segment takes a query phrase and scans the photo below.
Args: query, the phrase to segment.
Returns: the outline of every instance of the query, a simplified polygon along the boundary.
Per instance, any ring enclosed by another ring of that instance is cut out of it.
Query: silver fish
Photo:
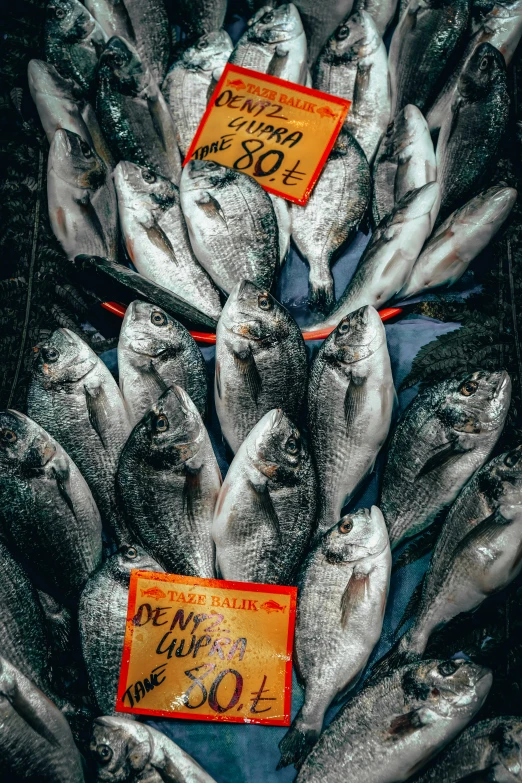
[[[77,598],[91,573],[100,565],[102,556],[101,519],[90,490],[75,464],[56,441],[41,427],[23,414],[10,410],[0,412],[0,526],[7,541],[22,562],[31,568],[46,588],[57,597],[68,602]]]
[[[315,0],[296,0],[295,4],[299,11],[305,30],[308,42],[308,60],[311,67],[326,41],[342,21],[349,16],[352,10],[353,0],[326,0],[320,4]]]
[[[180,58],[176,60],[169,70],[162,85],[162,91],[168,104],[176,126],[178,144],[183,155],[187,153],[206,108],[208,102],[232,51],[233,45],[229,36],[223,29],[203,35],[193,46],[185,50]]]
[[[279,263],[280,267],[284,264],[290,249],[290,243],[292,232],[292,215],[293,215],[291,202],[281,197],[276,196],[270,193],[269,194],[276,216],[278,229],[279,243]]]
[[[309,277],[310,281],[309,303],[311,307],[328,312],[334,304],[334,284],[330,269],[334,259],[353,238],[368,206],[371,189],[371,175],[365,155],[355,138],[342,129],[306,205],[302,207],[297,205],[292,206],[292,235],[297,248],[310,267]]]
[[[179,190],[174,183],[151,170],[127,161],[121,161],[115,169],[114,180],[117,194],[120,223],[128,255],[141,275],[172,291],[217,321],[221,312],[219,293],[208,275],[198,262],[192,249],[181,207]]]
[[[392,437],[383,479],[381,509],[387,523],[392,550],[406,539],[418,533],[432,524],[438,513],[453,502],[468,479],[484,464],[500,435],[506,418],[511,396],[511,381],[507,372],[478,371],[468,375],[453,377],[434,384],[418,394],[404,412]]]
[[[114,36],[120,37],[134,44],[135,44],[135,36],[133,27],[124,0],[85,0],[85,5],[89,12],[96,20],[105,33],[108,39]]]
[[[395,400],[395,393],[384,327],[378,313],[373,307],[366,306],[345,317],[334,332],[325,340],[315,357],[310,372],[308,399],[308,425],[313,453],[318,475],[320,503],[318,514],[318,531],[326,531],[340,518],[343,505],[352,497],[363,480],[372,469],[378,453],[387,438]]]
[[[186,392],[178,386],[173,386],[163,393],[133,430],[122,452],[116,480],[126,517],[132,530],[147,550],[171,573],[207,578],[214,578],[214,550],[211,533],[213,514],[221,484],[221,475],[208,434],[196,407]]]
[[[215,783],[214,779],[210,777],[196,761],[164,734],[151,726],[135,722],[122,717],[113,717],[103,716],[94,720],[90,748],[91,755],[97,766],[98,781],[117,782],[129,779],[161,783]]]
[[[115,711],[117,692],[124,642],[128,602],[128,594],[131,571],[135,569],[159,572],[163,571],[160,565],[138,546],[123,548],[110,557],[93,575],[87,583],[81,595],[78,612],[78,618],[83,656],[98,708],[105,714],[110,715]]]
[[[287,81],[305,84],[307,75],[307,46],[306,37],[298,10],[293,3],[286,3],[272,9],[269,5],[261,7],[251,18],[246,30],[237,43],[229,59],[232,64],[278,77]]]
[[[372,16],[378,31],[382,37],[394,18],[398,3],[398,0],[355,0],[353,10],[353,12],[364,10]]]
[[[71,260],[78,254],[100,255],[116,261],[117,255],[118,232],[116,196],[109,169],[93,148],[77,134],[65,129],[58,129],[55,133],[49,152],[47,175],[47,189],[49,216],[54,234]]]
[[[198,260],[218,286],[228,293],[242,280],[247,279],[260,286],[270,288],[279,255],[278,229],[276,215],[270,198],[264,189],[250,176],[210,161],[190,160],[184,168],[180,185],[181,204],[193,250]]]
[[[120,389],[128,409],[133,426],[138,422],[157,399],[172,385],[179,385],[186,391],[202,416],[206,413],[208,387],[206,367],[201,352],[187,329],[157,306],[141,301],[134,301],[127,308],[119,336],[118,349],[118,365]]]
[[[222,432],[232,451],[236,452],[252,428],[274,405],[278,405],[293,421],[297,419],[306,394],[307,372],[306,348],[300,329],[286,309],[266,291],[244,280],[232,292],[224,308],[216,332],[215,404]]]
[[[351,777],[359,783],[397,783],[408,779],[463,730],[483,705],[492,684],[492,674],[489,669],[461,659],[446,660],[430,660],[401,667],[388,676],[368,683],[335,717],[305,761],[296,780],[300,783],[337,783],[345,779],[347,768]]]
[[[441,286],[451,286],[461,278],[471,262],[488,244],[509,216],[517,197],[517,193],[515,189],[497,185],[481,193],[451,215],[430,237],[414,266],[409,279],[404,287],[397,295],[398,299],[408,298]]]
[[[170,27],[164,0],[124,0],[125,7],[129,16],[134,33],[135,45],[141,59],[148,67],[153,77],[158,84],[162,82],[166,72],[170,54]]]
[[[109,370],[85,342],[70,330],[61,328],[55,331],[36,353],[31,382],[28,394],[28,414],[60,443],[79,468],[90,487],[103,520],[110,524],[115,535],[127,540],[115,500],[114,481],[119,456],[131,428],[124,402],[117,385]]]
[[[304,554],[314,526],[316,507],[316,484],[313,464],[299,432],[281,409],[270,411],[257,423],[239,449],[229,469],[221,489],[215,511],[212,532],[216,548],[216,565],[220,578],[238,581],[289,584]]]
[[[294,657],[299,679],[305,690],[305,700],[288,733],[280,742],[281,756],[280,767],[291,763],[300,764],[321,733],[324,716],[332,701],[355,685],[380,637],[389,586],[391,567],[391,555],[385,522],[379,509],[373,505],[371,511],[363,509],[345,517],[322,536],[301,567],[297,581],[298,591]],[[325,606],[325,588],[329,599]]]
[[[224,23],[228,5],[227,0],[177,0],[173,10],[186,37],[190,42],[202,36],[209,33],[220,30]]]

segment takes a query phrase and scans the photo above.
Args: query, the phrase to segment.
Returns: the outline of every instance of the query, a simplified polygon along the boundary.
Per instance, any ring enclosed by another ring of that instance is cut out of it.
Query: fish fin
[[[335,300],[333,279],[330,275],[328,280],[314,280],[310,279],[309,286],[309,295],[308,300],[310,308],[324,314],[328,314],[332,308]]]
[[[391,573],[395,573],[402,568],[415,562],[430,552],[433,548],[440,532],[440,525],[433,523],[418,535],[407,543],[401,554],[394,564]]]
[[[365,573],[354,570],[351,575],[350,579],[344,591],[341,601],[341,627],[346,630],[350,615],[354,607],[358,606],[365,597],[369,586],[369,582],[370,572]]]
[[[207,191],[207,192],[201,194],[195,203],[209,218],[221,220],[223,224],[227,227],[227,223],[225,215],[218,201]]]
[[[390,723],[388,731],[388,739],[401,739],[411,734],[426,725],[432,723],[433,719],[433,715],[432,711],[423,707],[417,709],[401,715],[395,716]]]
[[[257,403],[262,386],[262,382],[250,345],[246,350],[240,354],[233,351],[234,363],[240,374],[244,378],[252,399]]]
[[[215,382],[217,394],[220,400],[222,396],[221,385],[221,366],[219,361],[216,361],[215,370]]]
[[[267,73],[269,75],[279,77],[288,61],[289,54],[289,50],[279,44],[276,48],[268,66]]]
[[[367,682],[375,682],[389,675],[402,665],[416,661],[421,659],[421,655],[413,651],[407,650],[403,650],[401,646],[401,639],[399,639],[385,655],[372,666]]]
[[[267,487],[258,488],[250,481],[250,485],[253,495],[254,501],[254,505],[261,519],[268,523],[268,524],[275,532],[277,536],[277,541],[280,545],[280,529],[279,520]]]
[[[197,504],[200,501],[202,493],[201,488],[201,468],[195,471],[193,470],[188,471],[185,476],[185,483],[183,489],[183,509],[190,522],[195,522],[195,512]]]
[[[300,714],[299,712],[288,731],[279,743],[279,747],[281,756],[276,768],[278,770],[283,768],[291,764],[295,765],[296,769],[299,769],[306,757],[317,740],[318,736],[317,732],[311,730],[303,731],[297,727],[296,722]]]
[[[33,731],[39,735],[49,743],[54,746],[59,747],[60,743],[56,736],[52,732],[42,719],[33,705],[25,696],[17,686],[13,692],[6,694],[9,701],[17,713]]]
[[[143,226],[148,239],[152,245],[165,254],[172,258],[173,261],[177,262],[177,261],[174,249],[168,237],[157,223],[155,221],[149,226]]]
[[[419,603],[421,599],[424,582],[423,578],[420,583],[416,587],[411,595],[400,622],[395,631],[396,636],[403,626],[416,614]]]
[[[152,360],[150,360],[147,366],[141,369],[141,377],[147,390],[152,398],[156,400],[167,390],[168,385],[157,370]]]
[[[427,460],[417,475],[417,479],[431,472],[447,465],[452,462],[463,453],[456,441],[453,441],[441,449]]]
[[[363,64],[360,60],[357,67],[354,85],[352,108],[356,112],[359,105],[365,105],[367,98],[365,98],[368,94],[372,69],[372,64]]]
[[[73,515],[76,519],[76,515],[73,502],[70,491],[70,476],[68,468],[64,466],[64,468],[60,469],[53,467],[53,472],[59,493]]]
[[[107,449],[108,443],[104,433],[110,430],[106,401],[107,402],[106,394],[102,385],[95,387],[91,387],[84,385],[88,416],[91,425],[98,435],[103,446]]]
[[[109,248],[107,246],[107,238],[104,230],[95,208],[90,198],[87,197],[77,202],[81,211],[92,227],[96,235],[99,238],[108,255]]]
[[[446,139],[446,144],[448,143],[456,128],[458,123],[461,102],[460,99],[457,99],[450,108],[451,114],[451,122],[450,129],[448,135]]]
[[[344,414],[346,430],[349,431],[359,415],[363,401],[366,395],[366,377],[355,377],[352,375],[349,380],[344,401]]]

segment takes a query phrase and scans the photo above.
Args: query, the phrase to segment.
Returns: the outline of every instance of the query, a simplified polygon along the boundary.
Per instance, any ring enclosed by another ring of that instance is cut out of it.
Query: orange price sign
[[[292,587],[212,580],[146,571],[133,571],[131,576],[125,641],[116,708],[118,712],[191,719],[290,726],[292,655],[297,589]]]
[[[231,64],[227,64],[205,112],[183,165],[191,159],[208,159],[251,175],[269,192],[301,205],[306,203],[341,129],[350,104],[347,100]]]

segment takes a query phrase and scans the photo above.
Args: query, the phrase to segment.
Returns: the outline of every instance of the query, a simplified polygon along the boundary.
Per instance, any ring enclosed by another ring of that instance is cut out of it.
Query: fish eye
[[[486,56],[484,57],[483,57],[479,65],[479,70],[484,71],[488,69],[491,57]]]
[[[97,754],[101,761],[106,763],[112,759],[113,753],[112,749],[108,746],[103,744],[97,747]]]
[[[53,363],[57,361],[60,355],[58,350],[53,347],[42,348],[42,354],[44,361],[49,363]]]
[[[349,533],[353,528],[353,519],[349,517],[340,521],[338,528],[340,533],[345,534]]]
[[[433,698],[438,698],[440,695],[440,690],[437,688],[433,688],[431,691],[431,696],[435,697]]]
[[[299,444],[298,442],[295,438],[291,437],[287,440],[286,445],[286,450],[288,454],[294,455],[298,453],[299,449]]]
[[[520,456],[516,452],[512,452],[507,454],[504,461],[504,465],[508,467],[514,467],[519,461]]]
[[[159,311],[153,311],[151,315],[151,322],[156,326],[164,326],[167,322],[167,318],[165,314]]]
[[[169,426],[168,418],[164,414],[160,414],[157,418],[155,422],[155,428],[157,432],[164,432],[168,430]]]
[[[64,9],[60,7],[54,6],[49,6],[49,10],[54,14],[55,18],[59,19],[63,19],[64,18],[66,14]]]
[[[200,40],[197,45],[198,49],[204,49],[208,47],[208,43],[207,41],[203,39],[204,40]]]
[[[269,295],[265,293],[263,293],[258,296],[258,304],[261,309],[265,310],[269,310],[272,308],[272,304]]]
[[[84,140],[80,140],[80,148],[85,158],[89,159],[93,157],[93,153],[90,147]]]
[[[5,442],[9,444],[14,444],[17,440],[17,436],[12,430],[8,429],[2,429],[0,432],[0,439]]]
[[[344,320],[339,324],[338,329],[339,334],[346,334],[350,329],[350,323],[348,320]]]
[[[459,668],[459,664],[455,660],[451,660],[444,661],[437,666],[438,670],[440,674],[444,677],[450,676],[456,672]]]
[[[142,177],[144,181],[151,184],[156,182],[157,178],[155,173],[149,169],[144,169],[142,172]]]
[[[216,162],[209,161],[207,162],[206,163],[206,168],[211,170],[216,169],[218,168],[218,164],[214,163]]]
[[[136,548],[134,547],[129,547],[126,551],[125,555],[126,554],[127,558],[132,559],[136,559],[138,556],[138,552]],[[111,750],[111,754],[112,756],[112,752]]]
[[[338,40],[342,40],[349,36],[350,31],[350,27],[348,26],[342,26],[338,31],[336,36]]]
[[[460,393],[465,396],[471,396],[477,391],[478,387],[478,383],[475,381],[465,381],[461,386],[459,390]]]
[[[271,11],[267,11],[263,16],[261,20],[262,22],[266,24],[272,22],[274,18],[274,13]]]

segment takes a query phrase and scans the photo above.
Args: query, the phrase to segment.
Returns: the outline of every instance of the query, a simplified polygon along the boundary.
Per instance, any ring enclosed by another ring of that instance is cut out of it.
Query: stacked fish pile
[[[170,291],[217,323],[213,395],[202,353],[186,328],[156,303],[134,300],[125,313],[118,346],[119,387],[105,364],[75,333],[62,327],[36,348],[26,412],[0,412],[0,780],[64,783],[94,780],[212,783],[212,778],[185,752],[153,727],[115,715],[130,575],[135,568],[202,577],[299,586],[294,658],[305,701],[280,744],[280,766],[296,764],[299,783],[391,783],[395,781],[522,780],[522,722],[510,716],[471,724],[493,683],[491,671],[463,656],[448,660],[423,659],[430,635],[460,613],[471,611],[517,577],[522,567],[522,446],[501,455],[495,450],[509,410],[512,383],[507,373],[481,370],[443,380],[418,393],[392,428],[396,399],[386,335],[376,307],[456,282],[507,219],[517,193],[499,183],[479,192],[508,121],[507,66],[522,34],[522,2],[470,7],[468,0],[404,3],[387,52],[382,37],[396,15],[396,3],[383,0],[287,4],[257,8],[235,46],[223,28],[227,2],[178,2],[174,14],[186,37],[173,48],[164,0],[49,0],[45,33],[46,60],[29,64],[29,85],[49,140],[48,203],[52,227],[70,260],[81,254],[133,265],[141,276]],[[180,164],[227,61],[351,99],[353,105],[308,204],[303,208],[269,195],[249,176],[206,160]],[[428,571],[401,624],[409,627],[359,691],[355,689],[380,638],[390,583],[392,552],[435,525],[440,531]],[[309,306],[318,325],[333,330],[309,362],[301,329],[272,293],[292,240],[310,269]],[[353,239],[365,217],[374,228],[352,279],[335,303],[331,264]],[[357,498],[387,443],[380,507],[356,508]],[[208,428],[215,410],[230,463],[224,482]],[[93,724],[87,766],[76,744],[79,716]],[[353,694],[323,732],[327,708],[353,690]]]

